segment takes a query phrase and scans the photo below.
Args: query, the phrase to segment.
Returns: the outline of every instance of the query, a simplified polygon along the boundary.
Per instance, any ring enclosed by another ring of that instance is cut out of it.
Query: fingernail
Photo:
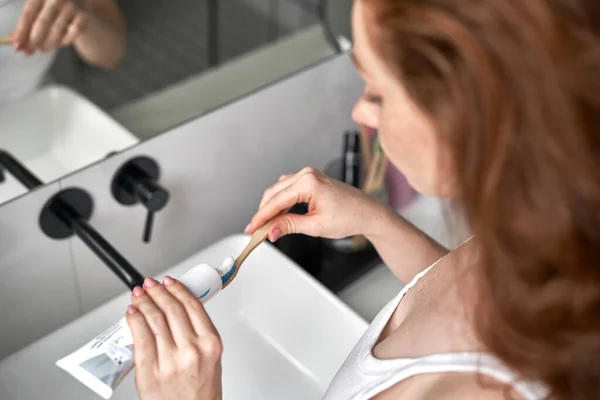
[[[144,281],[144,286],[148,288],[152,288],[152,287],[156,286],[157,282],[153,279],[149,277],[147,277]]]
[[[282,232],[281,229],[277,228],[272,232],[271,237],[271,242],[275,242],[276,241],[282,236]]]
[[[175,283],[175,280],[169,276],[165,276],[164,278],[163,276],[163,283],[165,286],[169,286]]]
[[[249,232],[251,227],[251,223],[250,223],[245,227],[244,232],[244,233],[248,233]]]
[[[137,286],[133,289],[133,294],[138,297],[143,295],[144,294],[144,290],[141,287]]]
[[[126,312],[131,315],[131,314],[135,314],[138,310],[133,305],[129,305]]]

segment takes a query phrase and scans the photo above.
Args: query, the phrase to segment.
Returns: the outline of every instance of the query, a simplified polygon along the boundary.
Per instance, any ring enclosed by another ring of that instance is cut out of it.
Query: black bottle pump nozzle
[[[360,138],[358,132],[354,131],[347,131],[344,135],[343,160],[342,161],[342,173],[341,180],[350,185],[356,187],[360,187],[360,167],[361,159]]]

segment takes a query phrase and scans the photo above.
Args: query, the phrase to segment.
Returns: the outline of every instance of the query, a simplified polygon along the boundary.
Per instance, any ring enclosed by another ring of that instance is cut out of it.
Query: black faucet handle
[[[154,215],[155,213],[151,211],[150,210],[147,214],[143,235],[143,239],[142,239],[144,243],[149,243],[151,239],[152,227],[153,227]]]
[[[125,205],[130,205],[141,203],[148,211],[143,236],[143,240],[146,244],[150,241],[154,218],[154,213],[159,211],[165,207],[169,199],[169,192],[158,183],[160,173],[158,165],[155,161],[147,157],[137,157],[123,165],[116,173],[112,183],[112,191],[113,195],[118,202]]]
[[[166,206],[169,198],[169,192],[161,186],[156,181],[149,179],[145,179],[138,181],[134,188],[137,196],[140,201],[148,211],[145,224],[143,236],[143,243],[149,243],[150,241],[154,218],[155,213],[159,211]]]
[[[156,212],[161,210],[167,204],[169,197],[169,192],[160,185],[153,179],[146,178],[135,181],[132,186],[134,194],[138,201],[142,203],[149,212]]]

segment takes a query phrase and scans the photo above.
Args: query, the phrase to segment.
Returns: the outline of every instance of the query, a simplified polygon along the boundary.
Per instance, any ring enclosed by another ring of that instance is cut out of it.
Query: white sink
[[[293,262],[269,244],[262,244],[248,259],[231,285],[208,302],[207,309],[220,333],[224,344],[223,369],[224,400],[264,400],[300,400],[319,399],[349,352],[367,327],[367,323]],[[22,399],[100,399],[96,395],[65,372],[54,365],[55,361],[77,349],[124,315],[130,294],[126,293],[3,360],[0,363],[0,391],[3,400]],[[198,253],[165,273],[176,277],[200,262],[219,266],[226,256],[237,256],[249,240],[246,235],[236,235],[227,238]],[[112,396],[114,400],[137,399],[132,372]]]
[[[0,147],[13,155],[45,183],[50,182],[106,157],[110,152],[122,150],[138,143],[138,139],[88,100],[67,88],[59,86],[49,86],[22,100],[2,106],[0,110]],[[0,183],[0,203],[7,201],[28,191],[7,172],[5,182]]]

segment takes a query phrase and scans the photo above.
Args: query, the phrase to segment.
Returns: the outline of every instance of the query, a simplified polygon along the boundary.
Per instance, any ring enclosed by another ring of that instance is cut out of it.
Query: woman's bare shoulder
[[[373,398],[373,400],[446,400],[467,399],[490,400],[506,400],[507,388],[504,384],[476,374],[470,373],[434,373],[430,374],[422,374],[401,382],[391,387]],[[510,391],[508,392],[512,395],[511,399],[517,400],[521,398]]]

